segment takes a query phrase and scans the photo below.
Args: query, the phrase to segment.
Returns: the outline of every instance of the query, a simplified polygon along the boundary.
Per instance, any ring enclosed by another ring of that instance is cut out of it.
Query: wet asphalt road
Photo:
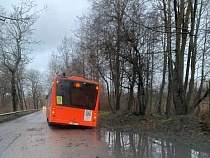
[[[39,111],[34,113],[18,118],[12,121],[0,124],[0,158],[96,158],[97,156],[100,158],[106,158],[110,157],[107,152],[106,147],[97,140],[96,132],[96,128],[89,129],[77,127],[57,127],[50,128],[47,124],[44,111]]]

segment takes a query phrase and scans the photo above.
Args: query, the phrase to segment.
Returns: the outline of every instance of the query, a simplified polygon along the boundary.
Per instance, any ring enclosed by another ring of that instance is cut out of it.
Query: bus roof
[[[85,82],[87,82],[95,84],[99,84],[100,83],[90,80],[88,80],[82,77],[78,76],[67,76],[57,75],[56,74],[55,79],[60,78],[66,78],[70,80],[80,81]]]

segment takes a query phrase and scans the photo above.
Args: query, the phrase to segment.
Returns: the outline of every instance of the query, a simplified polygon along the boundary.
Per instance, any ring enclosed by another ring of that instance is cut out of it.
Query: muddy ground
[[[148,116],[135,116],[134,114],[127,112],[118,113],[104,112],[100,112],[99,117],[99,126],[112,127],[110,128],[120,129],[127,132],[144,133],[159,138],[163,139],[168,139],[179,142],[187,146],[209,152],[210,150],[210,124],[208,119],[202,121],[199,119],[190,115],[174,116],[168,119],[160,116],[146,115]]]

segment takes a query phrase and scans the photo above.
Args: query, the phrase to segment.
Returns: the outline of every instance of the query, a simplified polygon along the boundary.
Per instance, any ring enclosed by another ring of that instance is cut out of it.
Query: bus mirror
[[[48,99],[48,95],[46,95],[45,97],[46,101]]]

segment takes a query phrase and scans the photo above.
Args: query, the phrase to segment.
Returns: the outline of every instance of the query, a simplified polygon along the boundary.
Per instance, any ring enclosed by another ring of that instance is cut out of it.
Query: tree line
[[[210,32],[209,27],[210,23],[209,12],[209,0],[172,0],[111,0],[96,0],[90,1],[91,7],[89,12],[78,18],[78,22],[80,26],[77,30],[74,38],[70,37],[64,37],[61,44],[51,56],[48,69],[52,72],[65,70],[69,74],[78,75],[98,81],[102,84],[102,88],[107,100],[107,104],[112,111],[127,110],[133,111],[136,115],[145,115],[146,112],[151,113],[156,113],[168,116],[172,114],[180,115],[187,114],[195,110],[202,101],[206,100],[209,93],[209,49],[210,43],[209,39]]]
[[[85,13],[76,20],[80,27],[75,30],[75,37],[64,36],[56,51],[51,54],[48,65],[48,81],[51,81],[55,73],[61,73],[65,72],[68,75],[78,75],[92,80],[99,81],[101,85],[101,107],[107,107],[112,111],[118,111],[122,110],[131,111],[138,115],[144,115],[147,113],[155,113],[168,116],[173,114],[180,115],[187,114],[198,108],[200,103],[207,100],[209,93],[209,48],[210,44],[209,37],[210,33],[209,26],[209,0],[203,0],[127,0],[94,0],[89,2],[91,7],[88,13]],[[33,32],[32,26],[37,19],[36,14],[32,14],[34,17],[30,20],[31,16],[24,18],[24,15],[18,15],[20,10],[7,18],[1,8],[1,28],[1,64],[0,73],[1,81],[5,82],[1,88],[1,99],[6,93],[5,91],[8,87],[13,99],[13,103],[18,100],[21,102],[25,97],[20,97],[25,90],[26,86],[26,80],[21,79],[27,60],[28,45],[34,42],[29,40]],[[25,24],[24,20],[29,20]],[[23,34],[18,36],[18,32]],[[22,20],[13,20],[18,18]],[[10,31],[15,28],[14,32]],[[7,29],[11,26],[12,29]]]
[[[33,39],[34,29],[34,25],[38,18],[38,13],[42,10],[38,11],[34,8],[36,8],[37,4],[31,1],[23,1],[18,5],[13,5],[11,14],[9,13],[0,5],[0,83],[0,112],[5,112],[21,110],[26,109],[33,108],[37,109],[42,101],[43,85],[42,87],[40,74],[38,70],[27,70],[26,67],[31,60],[29,56],[32,50],[32,45],[39,43]]]

